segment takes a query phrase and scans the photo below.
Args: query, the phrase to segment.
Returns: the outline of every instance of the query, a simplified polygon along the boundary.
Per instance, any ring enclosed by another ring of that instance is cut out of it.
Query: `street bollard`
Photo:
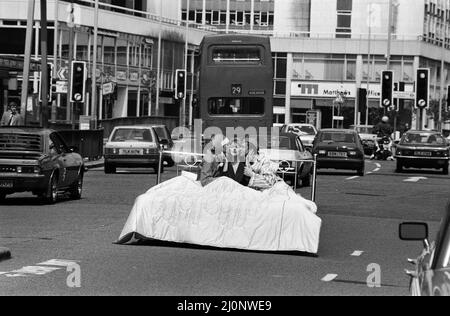
[[[161,182],[162,167],[163,163],[163,152],[164,150],[161,145],[160,149],[159,154],[158,171],[157,178],[157,184],[158,186]]]
[[[311,199],[314,202],[316,202],[316,198],[317,178],[317,159],[318,155],[316,153],[314,156],[313,173],[313,179]]]

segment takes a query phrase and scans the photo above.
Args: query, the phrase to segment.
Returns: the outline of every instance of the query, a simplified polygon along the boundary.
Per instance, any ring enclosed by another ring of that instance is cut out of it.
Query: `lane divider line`
[[[350,255],[354,257],[360,257],[363,253],[364,255],[364,251],[356,250]]]
[[[321,279],[321,281],[326,282],[330,282],[335,280],[338,276],[337,274],[327,274],[326,276]]]
[[[355,176],[351,177],[345,179],[347,180],[353,180],[359,178],[359,176]]]

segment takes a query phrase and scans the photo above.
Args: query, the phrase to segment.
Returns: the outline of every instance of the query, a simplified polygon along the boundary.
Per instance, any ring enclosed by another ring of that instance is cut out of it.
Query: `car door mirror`
[[[425,223],[402,223],[399,227],[399,235],[401,240],[408,241],[423,241],[428,239],[429,233],[429,229],[427,224]]]

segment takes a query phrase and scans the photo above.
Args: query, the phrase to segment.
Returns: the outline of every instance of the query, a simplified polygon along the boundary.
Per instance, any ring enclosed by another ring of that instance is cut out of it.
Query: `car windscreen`
[[[296,133],[307,135],[316,135],[316,133],[315,129],[311,126],[293,126],[291,130],[291,128],[289,128],[289,131],[298,132]]]
[[[166,139],[168,140],[170,138],[167,129],[164,127],[154,127],[154,130],[158,136],[160,140]]]
[[[151,131],[148,129],[132,129],[125,128],[121,129],[116,130],[111,138],[112,143],[113,142],[153,142],[154,140]]]
[[[402,145],[432,145],[443,146],[447,145],[445,140],[441,135],[437,134],[421,133],[423,134],[415,133],[407,133],[403,138],[401,142]]]
[[[356,139],[354,134],[350,133],[327,132],[326,132],[324,132],[319,136],[319,141],[325,143],[356,143]]]

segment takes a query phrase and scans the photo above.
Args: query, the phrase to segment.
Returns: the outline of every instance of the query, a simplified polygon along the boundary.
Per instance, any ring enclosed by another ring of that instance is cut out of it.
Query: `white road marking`
[[[12,271],[11,273],[19,274],[23,274],[42,275],[46,275],[46,274],[62,269],[60,268],[55,268],[36,266],[26,266],[28,267],[24,267],[18,270]]]
[[[381,168],[381,164],[377,163],[374,164],[377,166],[378,170],[379,169]]]
[[[377,168],[373,170],[373,172],[377,172],[381,170],[380,168]]]
[[[330,282],[336,279],[338,275],[336,274],[327,274],[323,279],[322,277],[321,281],[326,282]]]
[[[404,180],[403,182],[407,182],[416,183],[420,181],[421,180],[426,180],[429,178],[425,177],[411,177],[409,178]]]
[[[352,176],[354,177],[350,177],[345,180],[353,180],[359,178],[359,176]]]
[[[351,256],[356,257],[360,257],[364,252],[365,251],[355,250],[351,255]]]
[[[26,275],[24,274],[17,274],[13,273],[9,273],[4,275],[9,278],[22,277],[26,277]]]
[[[79,264],[78,263],[77,261],[70,260],[66,260],[52,259],[46,262],[38,263],[38,265],[47,266],[68,267],[69,267],[75,264]]]

